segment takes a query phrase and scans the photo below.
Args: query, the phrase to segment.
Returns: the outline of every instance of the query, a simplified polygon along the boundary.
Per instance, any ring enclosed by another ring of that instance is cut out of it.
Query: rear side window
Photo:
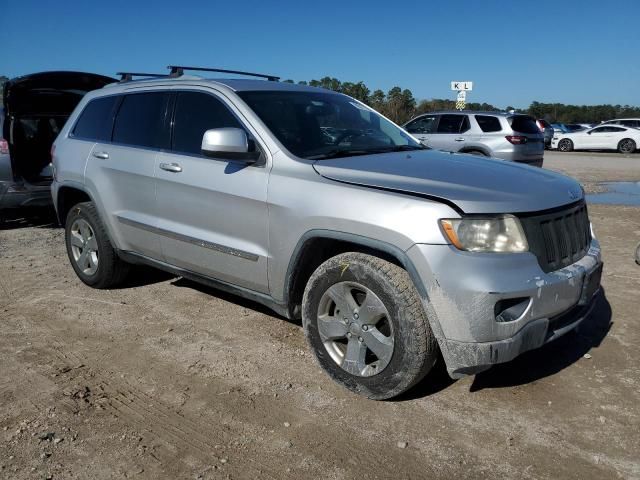
[[[243,128],[237,119],[221,101],[211,95],[197,92],[180,92],[177,97],[177,101],[175,109],[172,149],[179,152],[195,154],[200,154],[203,135],[206,130],[217,128]]]
[[[620,122],[617,122],[621,124],[628,127],[632,127],[636,128],[640,127],[640,121],[636,120],[624,120]]]
[[[73,137],[99,141],[109,141],[111,137],[111,132],[113,124],[113,120],[114,108],[118,99],[117,95],[95,99],[89,102],[81,113],[72,133]]]
[[[539,135],[540,131],[535,122],[533,118],[525,115],[514,115],[516,116],[509,117],[508,120],[514,132],[534,134],[538,133]]]
[[[170,93],[162,92],[150,92],[137,94],[125,95],[116,117],[113,134],[113,142],[150,148],[169,148],[169,135],[168,124],[166,120],[167,104]]]
[[[485,115],[475,115],[475,118],[482,131],[486,133],[493,132],[498,132],[502,130],[501,126],[500,121],[497,117],[493,116]]]
[[[438,125],[437,132],[440,133],[459,133],[463,132],[468,129],[468,119],[466,128],[463,127],[465,122],[463,121],[467,119],[466,115],[441,115]]]

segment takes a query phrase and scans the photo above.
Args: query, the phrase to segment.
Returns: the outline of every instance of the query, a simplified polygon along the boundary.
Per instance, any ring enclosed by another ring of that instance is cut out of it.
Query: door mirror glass
[[[253,141],[249,139],[246,133],[243,129],[235,128],[219,128],[208,130],[204,133],[201,146],[202,153],[207,156],[216,158],[245,161],[249,163],[253,163],[257,161],[259,154]]]

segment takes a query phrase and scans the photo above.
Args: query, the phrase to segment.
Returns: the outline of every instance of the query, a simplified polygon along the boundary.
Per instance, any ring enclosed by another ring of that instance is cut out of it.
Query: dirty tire
[[[431,370],[438,356],[437,344],[431,329],[420,297],[407,272],[400,267],[380,258],[361,253],[349,252],[331,258],[318,267],[309,280],[304,293],[302,311],[305,335],[320,365],[332,379],[349,389],[368,398],[378,400],[390,399],[406,391],[416,384]],[[381,372],[368,376],[355,375],[345,370],[332,358],[319,333],[318,316],[321,300],[329,288],[343,282],[351,282],[364,286],[376,295],[386,308],[388,320],[392,327],[393,351],[390,361]]]
[[[130,265],[119,258],[110,241],[93,202],[84,202],[76,205],[69,211],[65,223],[65,240],[67,252],[70,262],[76,274],[85,284],[98,289],[107,289],[122,283],[129,271]],[[71,230],[74,222],[84,220],[90,226],[97,245],[97,268],[94,274],[86,274],[78,265],[72,252]]]
[[[620,153],[627,154],[635,152],[635,151],[637,147],[635,142],[631,139],[626,138],[628,139],[623,139],[618,143],[618,147],[617,148]]]
[[[640,244],[637,245],[635,252],[635,260],[636,264],[640,265]]]
[[[558,145],[558,150],[562,151],[563,152],[571,152],[574,148],[573,142],[571,140],[567,139],[561,139]]]

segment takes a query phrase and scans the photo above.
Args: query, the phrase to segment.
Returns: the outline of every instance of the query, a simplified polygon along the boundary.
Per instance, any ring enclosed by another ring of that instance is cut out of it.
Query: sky
[[[525,108],[533,101],[584,104],[640,104],[640,0],[570,0],[500,1],[496,0],[350,1],[215,1],[115,0],[104,2],[67,0],[45,2],[34,0],[0,0],[0,75],[11,77],[47,70],[76,70],[112,75],[121,70],[163,73],[168,64],[215,67],[267,73],[298,81],[331,76],[344,81],[364,81],[369,88],[387,91],[394,86],[410,89],[417,99],[456,98],[450,87],[450,81],[474,81],[473,91],[468,94],[467,102],[487,102],[499,107]]]

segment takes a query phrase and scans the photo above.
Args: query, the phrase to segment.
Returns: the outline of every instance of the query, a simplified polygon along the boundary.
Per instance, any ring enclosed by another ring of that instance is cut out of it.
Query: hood
[[[572,178],[543,169],[509,162],[462,154],[456,154],[432,150],[371,155],[316,161],[313,168],[322,176],[329,179],[353,184],[394,190],[426,196],[454,205],[465,213],[515,213],[540,211],[573,203],[582,198],[583,194],[580,184]]]
[[[117,82],[112,78],[90,73],[62,71],[53,71],[37,73],[11,79],[4,84],[3,95],[4,104],[8,114],[12,115],[29,114],[70,114],[84,95],[90,91],[98,89],[110,83]]]

